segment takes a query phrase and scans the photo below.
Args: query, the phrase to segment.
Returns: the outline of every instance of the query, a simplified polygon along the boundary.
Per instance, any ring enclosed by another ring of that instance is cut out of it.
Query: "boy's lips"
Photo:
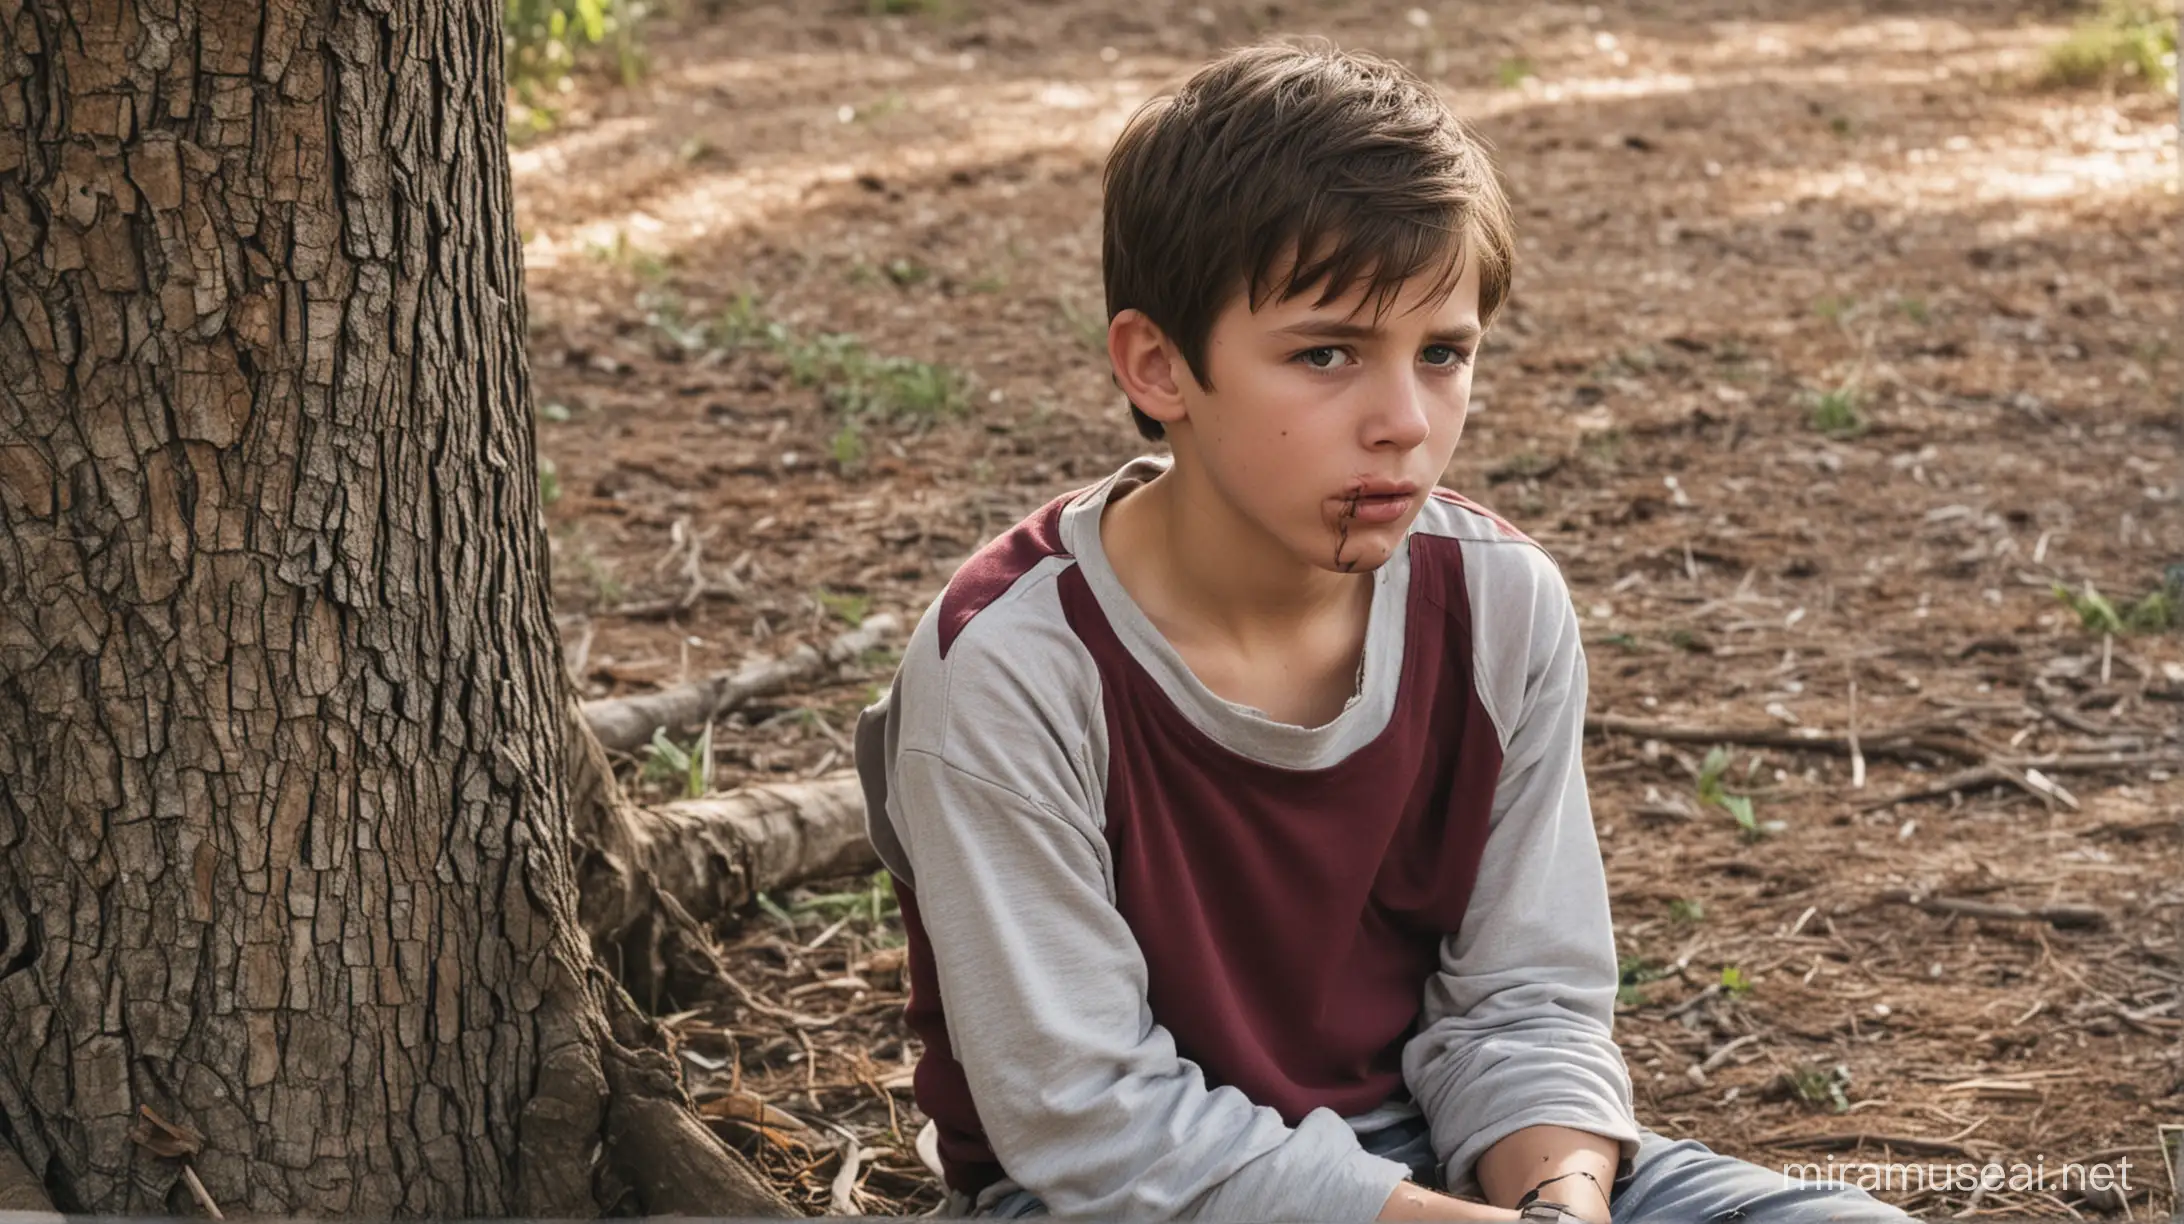
[[[1356,482],[1343,498],[1345,516],[1359,523],[1387,523],[1399,520],[1408,512],[1417,495],[1418,487],[1414,482],[1405,482],[1369,479]]]

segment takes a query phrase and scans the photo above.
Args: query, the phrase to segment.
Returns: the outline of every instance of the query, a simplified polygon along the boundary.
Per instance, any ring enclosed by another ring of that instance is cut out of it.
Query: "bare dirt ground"
[[[2070,10],[2029,3],[1385,4],[901,3],[840,3],[683,10],[648,27],[649,73],[633,88],[580,87],[552,131],[515,152],[559,609],[589,696],[640,691],[832,635],[870,611],[913,619],[975,545],[1046,499],[1099,477],[1141,448],[1103,372],[1097,226],[1100,159],[1131,108],[1219,48],[1273,32],[1316,33],[1401,58],[1437,82],[1497,148],[1523,231],[1514,302],[1483,348],[1474,417],[1446,483],[1502,510],[1561,559],[1586,622],[1598,731],[1587,756],[1630,987],[1618,1025],[1647,1125],[1758,1161],[2043,1162],[2049,1188],[1883,1190],[1920,1214],[2152,1218],[2174,1206],[2155,1125],[2184,1120],[2183,636],[2090,630],[2053,584],[2136,601],[2184,557],[2177,336],[2184,307],[2174,96],[2043,92],[2029,83]],[[811,1208],[926,1211],[938,1194],[915,1160],[898,950],[885,892],[858,882],[790,897],[735,936],[753,1005],[735,1018],[680,1017],[696,1092],[719,1123]],[[746,712],[718,734],[716,786],[840,769],[845,731],[890,668],[871,657],[828,686]],[[2129,1160],[2127,1196],[2056,1187],[2059,1165]]]

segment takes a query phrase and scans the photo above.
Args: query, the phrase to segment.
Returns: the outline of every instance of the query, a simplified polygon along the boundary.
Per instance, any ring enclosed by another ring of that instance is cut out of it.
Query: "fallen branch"
[[[1909,905],[1929,913],[1984,919],[2024,921],[2043,921],[2060,929],[2102,929],[2109,920],[2104,912],[2090,906],[2074,905],[2052,905],[2029,909],[2016,906],[1917,893],[1911,890],[1898,889],[1883,892],[1876,898],[1877,902]]]
[[[705,724],[758,697],[772,695],[852,661],[893,637],[900,627],[895,617],[883,614],[867,618],[858,627],[833,639],[822,650],[803,645],[786,655],[696,682],[640,696],[583,702],[582,715],[603,747],[618,751],[634,751],[651,740],[656,730],[664,728],[673,733]]]
[[[1924,1153],[1970,1157],[1974,1154],[1963,1145],[1949,1140],[1871,1132],[1812,1134],[1778,1134],[1753,1140],[1759,1146],[1773,1147],[1784,1146],[1804,1147],[1819,1150],[1857,1150],[1869,1144]]]
[[[1591,735],[1619,734],[1665,742],[1741,745],[1824,752],[1845,756],[1858,755],[1916,759],[1935,755],[1971,761],[1982,761],[1987,754],[1973,742],[1941,733],[1942,725],[1930,722],[1862,732],[1855,736],[1826,734],[1815,729],[1794,729],[1778,727],[1706,727],[1659,723],[1602,714],[1585,719],[1585,732]]]
[[[635,815],[636,861],[700,923],[717,924],[754,902],[758,894],[813,880],[868,873],[881,866],[866,834],[863,792],[854,773],[842,771],[807,782],[757,785],[720,795],[640,809]]]

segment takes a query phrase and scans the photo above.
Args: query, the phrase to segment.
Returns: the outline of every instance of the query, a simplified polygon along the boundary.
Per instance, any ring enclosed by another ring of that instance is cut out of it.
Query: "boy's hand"
[[[1434,1192],[1407,1181],[1397,1185],[1376,1219],[1380,1221],[1513,1221],[1520,1218],[1516,1211],[1473,1202]]]

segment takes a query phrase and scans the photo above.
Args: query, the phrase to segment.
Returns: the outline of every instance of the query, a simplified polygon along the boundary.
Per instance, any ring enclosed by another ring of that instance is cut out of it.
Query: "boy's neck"
[[[1164,633],[1209,637],[1228,647],[1248,652],[1261,647],[1282,649],[1298,637],[1327,629],[1333,621],[1339,633],[1363,632],[1362,612],[1369,610],[1372,574],[1339,574],[1301,560],[1242,517],[1216,490],[1173,466],[1137,490],[1109,504],[1100,524],[1103,546],[1119,580]]]

